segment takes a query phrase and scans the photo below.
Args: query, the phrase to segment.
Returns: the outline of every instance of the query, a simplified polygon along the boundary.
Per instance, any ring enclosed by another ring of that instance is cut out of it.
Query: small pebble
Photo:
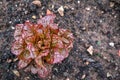
[[[77,1],[79,5],[80,1],[78,0],[79,1]]]
[[[30,80],[30,77],[25,77],[24,80]]]
[[[108,71],[107,73],[107,77],[108,77],[112,76]]]
[[[85,39],[80,39],[83,41],[85,41]]]
[[[81,78],[82,79],[84,79],[86,76],[84,73]]]
[[[89,65],[89,62],[87,61],[84,63],[87,65]]]
[[[15,75],[19,77],[20,75],[20,73],[16,70],[12,70]]]
[[[102,21],[104,20],[100,20],[100,23],[104,22]]]
[[[13,21],[9,21],[9,24],[13,23],[11,22]]]
[[[52,75],[53,80],[55,77],[55,75]]]
[[[93,55],[93,46],[91,46],[86,50],[88,51],[90,55]]]
[[[11,25],[11,29],[15,30],[14,29],[16,28],[12,26]]]
[[[58,72],[58,69],[56,68],[53,69],[57,72]]]
[[[11,59],[7,59],[7,62],[10,63],[13,61]]]
[[[104,12],[105,11],[101,11],[102,15]]]
[[[95,7],[94,5],[94,9],[97,9],[96,5]]]
[[[110,41],[109,46],[114,47],[114,43],[112,41],[111,43]]]
[[[36,16],[34,15],[31,17],[34,19],[36,19]]]
[[[83,58],[83,61],[91,62],[95,62],[96,61],[90,58]]]
[[[27,11],[23,12],[26,14],[29,12]]]
[[[114,17],[115,18],[117,18],[116,14]]]
[[[0,6],[2,3],[3,2],[0,2]]]
[[[68,78],[66,78],[66,80],[71,80]]]
[[[16,8],[18,5],[15,5]]]
[[[114,7],[115,4],[112,2],[110,2],[110,7]]]
[[[107,60],[107,57],[104,56],[103,59]]]
[[[72,10],[74,10],[73,6],[71,9]]]
[[[86,27],[82,27],[81,30],[85,31],[86,29]]]
[[[90,10],[90,7],[88,7],[84,8],[88,11]]]
[[[58,8],[58,11],[61,16],[64,16],[64,10],[63,6],[62,6]]]
[[[52,9],[54,9],[54,5],[52,5]]]
[[[116,67],[115,69],[117,72],[118,68],[118,67]]]
[[[18,60],[18,58],[16,58],[13,60],[14,62]]]
[[[69,9],[69,7],[68,6],[64,6],[65,9]]]

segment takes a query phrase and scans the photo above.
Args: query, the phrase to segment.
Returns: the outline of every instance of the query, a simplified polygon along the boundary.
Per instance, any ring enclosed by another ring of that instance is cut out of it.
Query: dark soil
[[[41,7],[40,7],[36,5],[32,4],[32,0],[1,0],[0,3],[0,80],[120,80],[120,56],[117,54],[120,49],[120,0],[41,0]],[[14,29],[15,25],[19,23],[23,23],[27,20],[34,22],[41,16],[45,16],[46,11],[47,9],[51,10],[53,13],[57,15],[55,22],[58,23],[60,28],[64,28],[69,29],[73,32],[75,38],[74,42],[74,46],[70,53],[69,57],[65,59],[62,63],[54,65],[50,74],[46,79],[41,79],[36,75],[32,74],[28,72],[28,73],[18,69],[17,66],[18,61],[15,56],[11,53],[10,49],[14,38],[13,37]],[[57,10],[60,6],[64,6],[65,12],[64,10],[64,15],[65,16],[61,17]],[[90,55],[87,51],[88,46],[93,46],[94,50],[93,55]],[[12,70],[16,70],[19,72],[20,76],[15,75]],[[36,20],[32,18],[33,15],[36,16]],[[110,45],[111,41],[114,45]]]

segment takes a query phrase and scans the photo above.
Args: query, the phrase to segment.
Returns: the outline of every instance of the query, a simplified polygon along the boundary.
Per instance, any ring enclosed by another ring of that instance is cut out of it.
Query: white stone
[[[63,6],[62,6],[58,8],[58,11],[61,16],[64,16],[64,10]]]
[[[88,7],[84,8],[88,11],[90,10],[90,7]]]
[[[11,29],[15,30],[14,29],[16,28],[12,26],[11,25]]]
[[[78,0],[78,4],[81,2]]]
[[[114,47],[114,43],[112,41],[111,43],[110,41],[109,46]]]

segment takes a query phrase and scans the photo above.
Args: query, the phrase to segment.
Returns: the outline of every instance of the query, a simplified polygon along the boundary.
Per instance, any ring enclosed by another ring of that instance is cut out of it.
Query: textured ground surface
[[[120,80],[120,56],[117,54],[120,49],[120,0],[41,0],[41,6],[34,5],[32,4],[32,0],[1,0],[0,3],[0,80]],[[18,60],[16,60],[16,58],[13,54],[12,55],[10,50],[12,41],[13,41],[14,26],[19,23],[24,23],[25,20],[31,20],[32,22],[36,22],[37,18],[38,20],[40,16],[45,16],[46,10],[48,9],[50,10],[57,15],[55,22],[58,23],[60,28],[64,28],[69,29],[73,32],[75,38],[74,42],[74,46],[70,53],[69,57],[64,60],[61,64],[55,64],[52,69],[52,71],[49,76],[45,79],[39,79],[37,75],[34,75],[28,72],[29,73],[27,73],[22,70],[18,70],[17,66]],[[60,16],[60,15],[57,10],[61,6],[65,7],[64,8],[64,16]],[[86,50],[90,47],[88,46],[93,46],[94,50],[92,55],[90,55]],[[15,70],[16,70],[18,71],[20,75],[18,76],[12,72]],[[36,18],[32,19],[34,18],[31,16],[36,16]]]

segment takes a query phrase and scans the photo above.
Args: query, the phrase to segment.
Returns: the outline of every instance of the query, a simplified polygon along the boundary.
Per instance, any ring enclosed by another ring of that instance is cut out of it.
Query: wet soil
[[[118,56],[118,52],[120,49],[120,0],[40,0],[41,2],[41,6],[39,6],[32,4],[32,0],[1,0],[0,3],[0,80],[120,80],[120,56]],[[45,16],[46,11],[47,9],[51,10],[53,13],[57,15],[55,22],[56,24],[57,22],[60,28],[65,28],[71,30],[74,35],[75,38],[74,42],[74,46],[70,53],[69,57],[65,59],[62,63],[56,64],[53,66],[52,71],[48,77],[44,79],[40,79],[37,75],[32,74],[28,72],[24,72],[23,70],[19,70],[17,67],[18,60],[17,60],[15,55],[12,54],[10,50],[12,42],[13,42],[13,35],[15,27],[16,24],[23,23],[27,20],[29,20],[35,23],[40,17],[41,16]],[[64,6],[64,16],[61,16],[57,11],[60,6]],[[86,50],[90,47],[88,46],[93,46],[93,55],[89,55],[91,54]],[[13,73],[13,69],[18,71],[20,75],[19,76]],[[35,18],[31,17],[33,16],[37,17]]]

